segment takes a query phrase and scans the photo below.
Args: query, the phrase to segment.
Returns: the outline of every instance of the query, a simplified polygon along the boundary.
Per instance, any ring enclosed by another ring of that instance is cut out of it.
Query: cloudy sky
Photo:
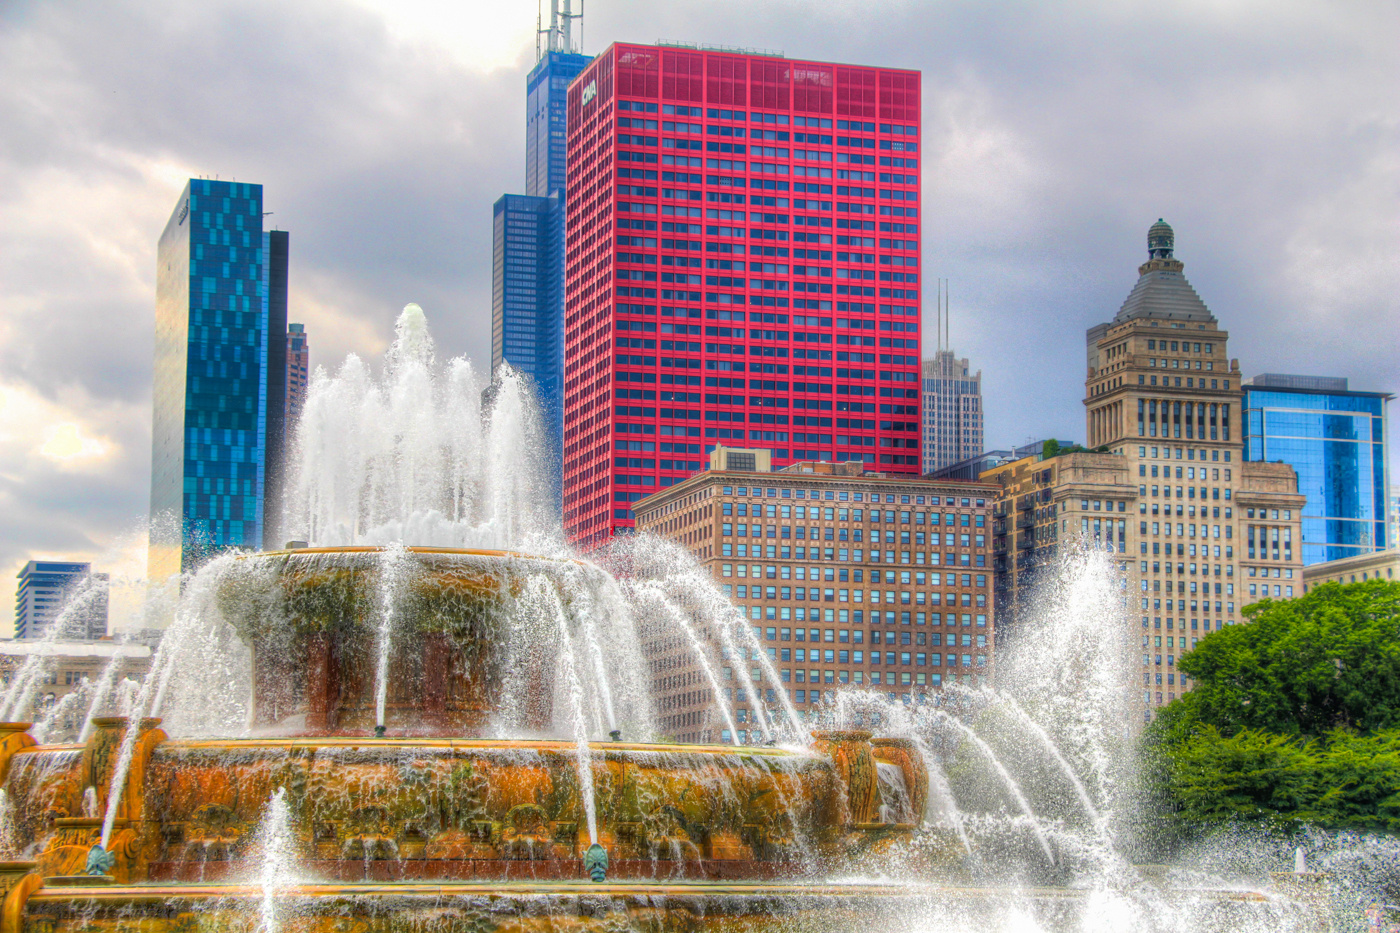
[[[139,573],[140,523],[148,507],[155,242],[186,178],[203,175],[262,182],[273,223],[292,232],[291,317],[307,324],[315,365],[383,350],[398,308],[412,300],[428,309],[441,350],[489,360],[490,207],[502,192],[523,190],[524,76],[534,57],[535,0],[389,0],[0,2],[0,604],[8,605],[15,572],[30,556],[90,558],[119,573]],[[784,50],[788,56],[920,68],[924,76],[925,274],[951,279],[953,347],[983,371],[990,447],[1048,435],[1083,439],[1084,329],[1112,316],[1135,280],[1148,226],[1160,215],[1174,225],[1188,277],[1231,334],[1230,350],[1248,374],[1271,371],[1349,375],[1353,388],[1400,390],[1400,104],[1400,6],[1382,2],[1304,3],[1281,0],[1044,3],[767,0],[589,0],[583,50],[594,54],[613,41],[679,40]]]

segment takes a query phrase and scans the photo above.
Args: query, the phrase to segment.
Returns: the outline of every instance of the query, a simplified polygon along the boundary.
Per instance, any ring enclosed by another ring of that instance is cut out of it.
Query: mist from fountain
[[[738,733],[731,708],[714,668],[710,654],[701,641],[685,612],[667,597],[663,591],[654,582],[649,586],[638,586],[639,596],[656,600],[661,607],[664,614],[686,637],[688,643],[703,672],[723,722],[734,744],[738,744]]]
[[[568,703],[569,717],[576,748],[576,764],[581,800],[585,813],[590,844],[597,844],[597,819],[591,756],[588,739],[583,690],[578,673],[573,644],[566,615],[556,599],[554,603],[558,610],[553,613],[560,627],[560,684]]]
[[[1074,789],[1076,794],[1086,813],[1096,827],[1102,826],[1102,817],[1089,795],[1084,785],[1072,767],[1055,744],[1044,727],[1033,719],[1013,697],[998,695],[1039,742],[1044,750],[1052,757]]]
[[[973,730],[956,717],[952,716],[941,710],[935,709],[932,712],[937,719],[951,726],[969,739],[993,768],[1031,827],[1042,850],[1050,863],[1055,863],[1055,856],[1033,810],[1016,780],[1014,779],[988,743]]]
[[[18,848],[14,820],[14,806],[7,791],[0,787],[0,860],[6,860],[13,859]]]
[[[85,708],[87,700],[92,692],[92,686],[88,678],[83,678],[70,693],[64,696],[49,708],[42,719],[31,728],[30,733],[38,744],[44,744],[54,740],[56,732],[63,728],[62,724],[71,721],[80,708]]]

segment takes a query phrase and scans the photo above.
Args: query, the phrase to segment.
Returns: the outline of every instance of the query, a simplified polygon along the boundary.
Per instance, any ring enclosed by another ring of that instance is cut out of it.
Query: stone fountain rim
[[[398,748],[453,749],[509,752],[527,750],[552,751],[571,756],[577,754],[577,743],[572,740],[538,739],[512,739],[393,736],[384,737],[335,735],[331,736],[246,737],[234,738],[171,738],[160,744],[162,748],[244,750],[256,748],[276,748],[310,747],[330,749],[375,749]],[[728,755],[783,759],[803,759],[822,760],[826,757],[813,751],[788,748],[726,745],[722,744],[685,744],[591,741],[588,746],[591,753],[623,752],[645,754],[673,754]],[[23,751],[62,747],[80,749],[80,745],[37,746]]]
[[[969,899],[1004,898],[1008,889],[967,885],[852,882],[744,882],[696,880],[650,881],[622,881],[600,884],[587,881],[487,880],[479,881],[412,882],[307,882],[290,885],[279,891],[279,897],[326,899],[372,895],[390,897],[491,896],[502,900],[580,895],[649,898],[660,896],[680,899],[702,896],[769,898],[773,897],[847,900],[853,897],[876,896],[885,899],[960,897]],[[261,884],[240,882],[228,883],[109,885],[76,889],[51,882],[30,895],[29,903],[63,903],[80,896],[88,908],[107,903],[166,902],[177,899],[260,900],[267,895]],[[1263,891],[1205,888],[1181,890],[1221,901],[1262,902],[1271,899]],[[1029,887],[1017,892],[1032,898],[1051,900],[1080,900],[1087,892],[1069,887]]]

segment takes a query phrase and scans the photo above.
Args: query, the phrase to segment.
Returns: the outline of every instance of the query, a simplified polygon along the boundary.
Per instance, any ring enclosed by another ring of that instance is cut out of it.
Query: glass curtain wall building
[[[569,539],[591,545],[634,526],[633,503],[702,469],[705,455],[717,445],[770,449],[775,469],[799,460],[859,462],[889,474],[919,472],[920,260],[920,74],[914,71],[792,60],[770,53],[614,44],[569,87],[568,143],[568,202],[564,416],[564,523]]]
[[[548,473],[558,485],[561,475],[564,266],[564,191],[566,144],[565,118],[568,86],[591,59],[566,47],[570,39],[551,31],[549,45],[541,48],[539,60],[527,78],[526,161],[526,195],[504,195],[493,206],[492,372],[504,363],[531,377],[544,413],[552,463]]]
[[[280,504],[278,492],[284,411],[288,234],[263,231],[263,193],[261,185],[192,178],[180,198],[158,243],[150,555],[148,573],[157,580],[189,568],[211,553],[228,547],[261,548]]]
[[[504,363],[531,376],[549,422],[557,427],[559,417],[559,393],[562,356],[559,307],[563,301],[560,263],[556,261],[555,248],[561,241],[562,214],[557,208],[559,194],[549,197],[504,194],[493,207],[493,329],[492,362],[493,372]],[[555,457],[559,447],[555,430]]]
[[[1246,420],[1245,459],[1252,461],[1281,461],[1292,466],[1298,474],[1299,492],[1307,496],[1302,525],[1302,552],[1304,565],[1351,557],[1394,546],[1387,520],[1387,497],[1389,485],[1387,402],[1394,396],[1384,393],[1351,391],[1345,378],[1264,374],[1244,384],[1244,412]]]

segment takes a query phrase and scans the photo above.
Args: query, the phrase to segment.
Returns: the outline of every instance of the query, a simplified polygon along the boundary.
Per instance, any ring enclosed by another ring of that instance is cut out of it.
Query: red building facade
[[[775,469],[797,460],[860,461],[886,473],[919,473],[920,260],[919,201],[920,74],[908,71],[797,61],[765,55],[614,44],[569,87],[563,484],[564,525],[572,541],[592,545],[634,524],[631,503],[702,470],[714,445],[770,448]]]

